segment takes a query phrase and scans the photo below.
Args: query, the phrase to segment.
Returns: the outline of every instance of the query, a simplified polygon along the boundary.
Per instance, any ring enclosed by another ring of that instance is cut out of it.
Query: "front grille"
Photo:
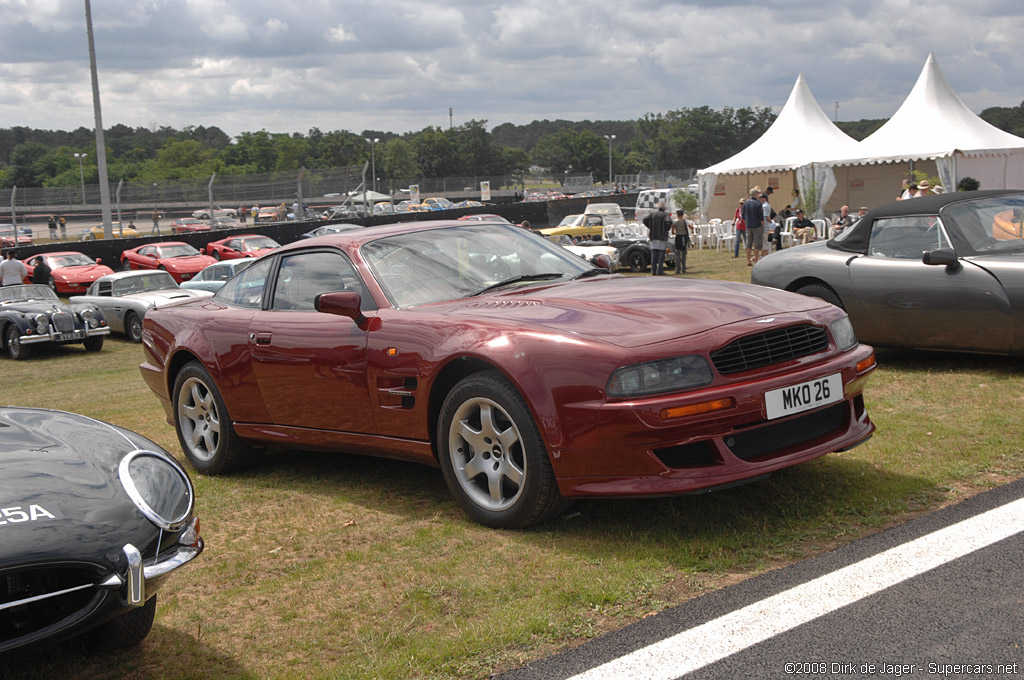
[[[828,345],[827,333],[822,327],[805,324],[775,329],[762,333],[739,338],[723,348],[711,353],[711,358],[718,372],[724,375],[732,374],[779,363],[811,354],[826,349]]]
[[[739,459],[747,460],[769,456],[779,451],[814,440],[845,427],[848,411],[848,404],[844,401],[826,409],[781,422],[757,427],[725,437],[725,444]]]
[[[31,635],[47,627],[88,609],[98,592],[95,586],[97,575],[90,570],[78,567],[40,567],[0,574],[0,646]],[[37,597],[41,599],[24,602]]]
[[[74,319],[71,314],[64,312],[53,313],[51,317],[52,323],[54,327],[58,332],[65,333],[70,332],[74,330]]]
[[[704,467],[715,464],[716,460],[713,449],[708,441],[701,441],[692,443],[654,450],[654,453],[663,464],[670,468],[681,468]]]

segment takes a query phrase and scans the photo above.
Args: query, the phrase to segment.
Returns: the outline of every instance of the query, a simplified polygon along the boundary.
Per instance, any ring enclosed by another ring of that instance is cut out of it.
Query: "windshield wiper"
[[[597,268],[593,269],[587,270],[572,278],[576,280],[593,276],[612,273],[602,269],[598,269]]]
[[[494,289],[520,282],[531,281],[549,280],[554,279],[561,278],[565,275],[561,273],[538,273],[540,274],[522,275],[511,277],[486,287],[469,295],[468,297],[473,297]]]

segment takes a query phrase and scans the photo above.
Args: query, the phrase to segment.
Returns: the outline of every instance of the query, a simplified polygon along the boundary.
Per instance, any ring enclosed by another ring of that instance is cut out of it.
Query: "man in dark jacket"
[[[753,262],[764,254],[763,247],[763,225],[764,213],[762,205],[758,198],[761,192],[759,187],[755,187],[750,190],[748,200],[743,204],[742,215],[746,225],[745,238],[745,244],[748,266],[752,266]]]
[[[667,214],[664,200],[657,205],[657,210],[649,214],[643,219],[643,224],[649,229],[649,241],[651,252],[651,267],[652,275],[657,276],[665,275],[663,271],[669,232],[672,225],[671,217]]]
[[[46,263],[45,258],[40,258],[38,263],[34,268],[32,278],[32,284],[38,284],[49,285],[52,271],[50,267]]]

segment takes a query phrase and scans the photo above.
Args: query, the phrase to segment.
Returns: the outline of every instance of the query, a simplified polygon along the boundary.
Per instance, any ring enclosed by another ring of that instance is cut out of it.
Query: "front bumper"
[[[88,338],[92,337],[109,335],[111,331],[109,327],[105,325],[95,328],[77,329],[68,333],[62,333],[55,330],[51,324],[48,334],[27,334],[20,336],[20,341],[22,345],[44,343],[44,342],[67,343],[81,342]]]

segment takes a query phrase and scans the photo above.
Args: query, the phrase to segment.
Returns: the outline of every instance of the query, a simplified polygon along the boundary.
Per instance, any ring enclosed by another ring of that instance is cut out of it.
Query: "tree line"
[[[376,130],[323,132],[315,127],[306,133],[244,132],[233,138],[216,127],[190,126],[180,130],[168,127],[152,129],[117,124],[104,131],[110,181],[143,182],[207,177],[212,174],[239,175],[361,165],[373,156],[378,178],[393,179],[522,175],[535,166],[555,176],[571,173],[592,173],[596,181],[607,181],[609,150],[615,175],[657,170],[707,167],[739,152],[761,136],[776,119],[770,108],[713,109],[705,106],[646,115],[634,121],[592,121],[540,120],[525,125],[501,124],[489,131],[485,120],[474,120],[446,129],[432,126],[405,135]],[[0,188],[72,186],[82,182],[98,184],[94,133],[84,126],[70,132],[16,127],[0,129]],[[982,118],[1013,135],[1024,136],[1024,101],[1019,107],[992,107],[980,113]],[[856,139],[863,139],[883,124],[885,119],[838,122],[839,127]]]

